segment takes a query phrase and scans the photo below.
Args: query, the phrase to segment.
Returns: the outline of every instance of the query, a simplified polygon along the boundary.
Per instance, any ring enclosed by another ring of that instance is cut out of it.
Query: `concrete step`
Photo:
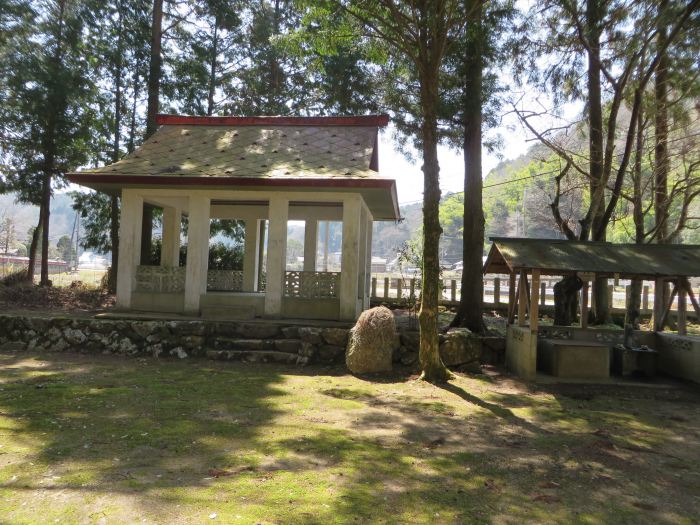
[[[275,351],[257,351],[235,350],[207,350],[206,355],[209,359],[234,361],[257,362],[270,362],[290,364],[297,364],[300,358],[296,353],[292,353]]]
[[[205,319],[222,320],[251,320],[255,318],[255,310],[248,306],[217,306],[209,305],[201,307],[201,317]]]

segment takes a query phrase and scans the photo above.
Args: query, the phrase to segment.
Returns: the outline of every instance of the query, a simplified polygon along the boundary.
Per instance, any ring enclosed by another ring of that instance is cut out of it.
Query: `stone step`
[[[240,338],[222,337],[217,337],[213,343],[215,350],[249,350],[254,351],[275,350],[274,340]]]
[[[251,320],[255,318],[255,310],[248,306],[202,306],[201,311],[201,316],[203,319],[224,320]]]
[[[276,351],[256,351],[234,350],[208,350],[206,353],[207,358],[217,360],[239,361],[252,362],[270,362],[290,364],[303,364],[302,358],[295,353],[282,352]]]

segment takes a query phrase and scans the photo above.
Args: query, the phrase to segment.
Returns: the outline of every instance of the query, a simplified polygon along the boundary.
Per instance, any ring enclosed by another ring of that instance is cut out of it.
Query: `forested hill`
[[[547,188],[551,187],[552,175],[540,175],[548,170],[545,161],[549,153],[545,147],[537,145],[520,157],[502,162],[489,172],[484,180],[484,209],[486,217],[486,236],[507,236],[556,237],[560,236],[552,217],[548,204]],[[412,238],[417,238],[421,230],[422,216],[420,203],[401,206],[402,223],[380,223],[375,225],[372,254],[392,259],[401,245]],[[441,242],[443,257],[448,260],[461,259],[462,193],[445,194],[442,199],[440,216],[444,234]],[[523,214],[523,196],[525,204],[525,214]]]

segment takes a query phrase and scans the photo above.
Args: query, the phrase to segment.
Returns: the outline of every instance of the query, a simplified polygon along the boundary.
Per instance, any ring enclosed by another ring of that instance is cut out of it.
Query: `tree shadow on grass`
[[[168,507],[185,497],[188,490],[209,486],[217,472],[228,472],[250,464],[257,458],[252,443],[279,413],[273,399],[282,394],[276,385],[282,381],[283,370],[241,365],[236,367],[200,361],[188,363],[149,359],[126,359],[106,356],[34,355],[21,353],[12,356],[2,355],[0,374],[0,420],[5,428],[0,430],[8,444],[2,450],[9,466],[0,470],[0,493],[7,496],[13,493],[44,494],[73,492],[109,498],[125,495],[138,501],[140,507],[120,519],[131,522],[141,515],[169,516]],[[44,516],[59,519],[64,515],[56,508],[56,515]]]
[[[63,496],[72,493],[71,505],[84,505],[83,516],[111,505],[118,508],[107,517],[118,522],[134,522],[145,516],[159,523],[205,522],[213,511],[221,522],[306,523],[434,523],[609,522],[670,523],[693,514],[692,478],[674,478],[676,473],[691,475],[698,465],[624,448],[623,431],[645,432],[660,441],[667,437],[655,414],[665,408],[640,406],[624,420],[614,399],[584,401],[551,392],[547,406],[516,404],[511,391],[499,399],[499,379],[487,390],[463,377],[442,390],[422,383],[372,384],[332,369],[90,356],[0,354],[0,437],[5,446],[0,458],[0,509],[17,507],[29,499],[28,513],[42,508],[41,521],[81,521],[68,513]],[[697,407],[685,406],[687,420],[673,421],[690,458],[700,455]],[[614,425],[609,435],[591,433],[601,425]],[[5,512],[8,521],[32,520]],[[469,394],[471,383],[485,395]],[[668,470],[668,462],[690,470]]]

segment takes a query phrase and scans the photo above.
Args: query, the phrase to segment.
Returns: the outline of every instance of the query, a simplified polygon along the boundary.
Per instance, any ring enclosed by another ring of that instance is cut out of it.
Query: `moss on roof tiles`
[[[169,125],[162,127],[132,154],[117,162],[106,167],[84,170],[83,173],[95,173],[111,175],[147,176],[151,175],[172,176],[291,178],[303,177],[318,178],[376,178],[379,174],[369,169],[375,141],[376,127],[307,127],[266,128],[259,126],[198,126]]]

